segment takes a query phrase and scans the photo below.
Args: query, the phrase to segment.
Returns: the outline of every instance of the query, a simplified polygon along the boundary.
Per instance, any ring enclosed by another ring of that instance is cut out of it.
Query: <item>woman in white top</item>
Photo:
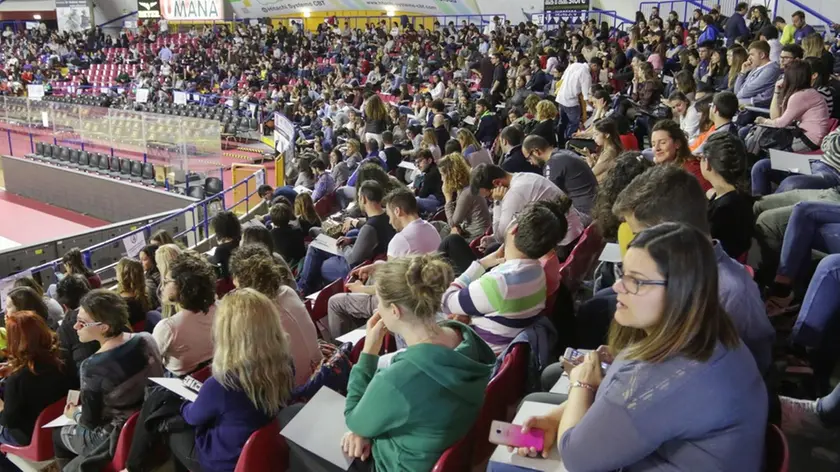
[[[155,327],[152,334],[158,345],[166,370],[177,376],[184,376],[198,369],[204,363],[212,359],[213,349],[212,328],[215,311],[216,272],[210,263],[200,255],[192,251],[186,251],[177,256],[172,262],[169,275],[162,279],[164,299],[172,303],[177,303],[182,307],[180,311],[171,317],[163,319]]]

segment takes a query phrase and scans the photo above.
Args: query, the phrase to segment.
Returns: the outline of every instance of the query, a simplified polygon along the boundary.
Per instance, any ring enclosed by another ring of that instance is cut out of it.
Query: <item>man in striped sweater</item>
[[[546,279],[539,258],[553,249],[566,234],[567,226],[565,215],[572,203],[566,197],[558,201],[539,201],[528,204],[510,225],[505,233],[504,244],[499,250],[475,262],[450,285],[442,299],[442,311],[451,318],[467,322],[491,347],[497,355],[523,330],[528,327],[542,314],[546,299]]]

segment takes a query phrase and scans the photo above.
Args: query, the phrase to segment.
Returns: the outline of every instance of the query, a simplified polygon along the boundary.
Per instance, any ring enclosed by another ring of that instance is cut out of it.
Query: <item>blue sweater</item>
[[[764,66],[753,70],[746,74],[739,74],[734,85],[734,91],[741,105],[767,108],[771,104],[775,84],[782,72],[778,64],[774,62],[770,62]]]
[[[604,471],[620,469],[626,472],[655,471],[706,471],[735,472],[758,471],[762,469],[768,402],[766,388],[749,351],[743,344],[731,351],[718,344],[710,359],[704,362],[694,361],[678,356],[656,364],[623,359],[621,353],[609,368],[591,406],[579,423],[565,432],[559,442],[560,453],[567,469],[574,472]]]
[[[196,428],[195,448],[198,460],[201,465],[202,472],[231,472],[235,470],[237,461],[246,442],[252,433],[269,423],[273,418],[258,410],[242,390],[228,390],[211,376],[203,385],[195,402],[183,404],[181,412],[186,422]]]

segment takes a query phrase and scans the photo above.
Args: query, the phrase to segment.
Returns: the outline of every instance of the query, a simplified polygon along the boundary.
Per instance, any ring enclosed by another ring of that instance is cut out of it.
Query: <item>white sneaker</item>
[[[806,400],[780,396],[781,410],[782,414],[781,429],[787,434],[803,436],[816,439],[825,440],[832,439],[838,436],[838,431],[827,428],[822,422],[817,412],[817,402],[812,400]]]

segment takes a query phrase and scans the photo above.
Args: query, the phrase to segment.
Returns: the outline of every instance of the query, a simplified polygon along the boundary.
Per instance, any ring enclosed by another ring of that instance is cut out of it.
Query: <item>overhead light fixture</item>
[[[395,6],[390,6],[390,5],[385,7],[387,16],[390,17],[394,17],[396,8]]]
[[[307,8],[304,8],[303,10],[303,14],[304,18],[310,18],[311,16],[311,9]]]
[[[42,18],[40,14],[34,14],[33,17],[35,20],[41,20],[41,18]]]

